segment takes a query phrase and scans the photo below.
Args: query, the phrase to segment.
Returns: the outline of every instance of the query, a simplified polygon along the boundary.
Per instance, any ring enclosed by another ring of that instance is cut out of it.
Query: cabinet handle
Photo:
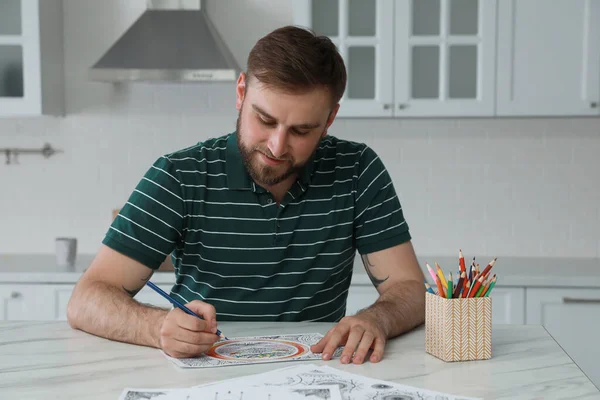
[[[409,108],[408,107],[408,105],[403,103],[399,103],[401,104],[398,104],[398,108],[402,110],[403,109]]]
[[[384,104],[383,106],[384,110],[389,110],[391,108],[391,104]]]
[[[592,299],[584,298],[577,298],[563,297],[562,299],[563,303],[591,303],[600,304],[600,297],[599,299],[595,299],[591,298]]]
[[[11,298],[16,299],[21,297],[22,296],[20,292],[12,292],[11,294]]]
[[[596,108],[598,105],[598,103],[596,102],[591,102],[590,105],[591,108]]]

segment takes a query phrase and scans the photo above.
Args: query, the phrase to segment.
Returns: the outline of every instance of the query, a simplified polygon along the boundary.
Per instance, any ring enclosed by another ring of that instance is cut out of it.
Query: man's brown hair
[[[250,52],[247,63],[247,75],[249,80],[255,78],[264,85],[290,93],[309,90],[315,87],[324,87],[331,93],[333,105],[337,104],[343,95],[347,79],[346,70],[343,59],[330,39],[324,36],[318,36],[309,29],[293,26],[285,26],[275,30],[260,39]]]

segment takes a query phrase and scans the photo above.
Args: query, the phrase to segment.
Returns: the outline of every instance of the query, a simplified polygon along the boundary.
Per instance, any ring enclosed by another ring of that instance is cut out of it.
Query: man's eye
[[[271,121],[267,121],[261,118],[259,118],[260,122],[264,125],[271,126],[275,124],[275,123]]]
[[[299,136],[305,136],[309,134],[311,132],[309,131],[303,131],[297,130],[293,130],[293,134],[294,133]]]

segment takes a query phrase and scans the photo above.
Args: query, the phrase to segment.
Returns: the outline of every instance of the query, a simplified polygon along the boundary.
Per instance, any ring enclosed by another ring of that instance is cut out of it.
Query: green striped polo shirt
[[[356,249],[362,254],[375,252],[410,240],[409,230],[389,174],[375,152],[366,145],[327,136],[322,139],[317,149],[279,205],[267,190],[254,182],[246,171],[234,132],[161,157],[149,168],[108,230],[102,243],[156,270],[169,254],[174,262],[176,279],[170,295],[185,303],[197,299],[210,303],[216,308],[218,320],[259,321],[339,321],[344,315]]]

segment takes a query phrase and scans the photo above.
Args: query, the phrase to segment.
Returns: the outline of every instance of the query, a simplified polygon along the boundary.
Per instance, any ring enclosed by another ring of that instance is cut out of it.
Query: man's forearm
[[[358,313],[371,317],[379,324],[386,333],[388,338],[392,338],[410,330],[423,323],[425,318],[425,292],[423,284],[415,281],[405,281],[397,284],[387,290],[378,299],[374,304]]]
[[[160,348],[160,329],[168,311],[140,304],[122,289],[116,288],[101,282],[92,282],[83,287],[76,288],[68,306],[68,320],[73,328],[82,330],[95,335],[118,341]]]

